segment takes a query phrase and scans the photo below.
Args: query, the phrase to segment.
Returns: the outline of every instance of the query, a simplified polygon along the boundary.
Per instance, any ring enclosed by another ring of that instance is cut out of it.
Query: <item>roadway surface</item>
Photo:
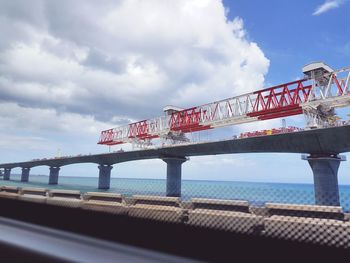
[[[72,157],[23,162],[0,164],[0,168],[5,168],[26,167],[30,168],[38,166],[43,166],[58,167],[78,163],[91,163],[111,165],[123,162],[147,159],[160,159],[168,157],[184,157],[222,154],[245,153],[297,153],[320,154],[337,154],[350,151],[350,125],[344,126],[310,130],[281,134],[263,136],[240,139],[232,139],[219,141],[199,143],[164,147],[160,148],[131,151],[78,156]]]

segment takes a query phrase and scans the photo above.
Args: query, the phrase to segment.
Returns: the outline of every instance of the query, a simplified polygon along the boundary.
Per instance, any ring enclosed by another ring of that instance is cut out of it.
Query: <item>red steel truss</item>
[[[98,144],[108,145],[112,145],[130,142],[137,140],[148,140],[165,136],[170,132],[181,132],[185,133],[192,132],[248,122],[271,119],[295,115],[302,114],[305,108],[326,102],[333,107],[340,107],[350,105],[350,99],[349,84],[350,76],[349,69],[330,73],[327,77],[328,82],[322,84],[310,78],[303,79],[260,90],[250,93],[199,106],[179,111],[175,111],[170,115],[141,121],[124,126],[102,131]],[[340,73],[347,73],[346,78],[340,78],[336,75]]]
[[[302,84],[308,80],[305,79],[295,81],[283,84],[265,89],[254,92],[257,95],[253,109],[254,110],[246,115],[253,117],[258,117],[259,120],[264,120],[288,116],[297,115],[303,113],[302,108],[299,104],[307,102],[311,91],[312,85],[306,85]]]

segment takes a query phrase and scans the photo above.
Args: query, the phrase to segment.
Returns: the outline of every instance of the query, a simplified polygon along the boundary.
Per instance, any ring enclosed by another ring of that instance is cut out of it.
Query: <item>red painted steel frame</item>
[[[259,120],[264,120],[301,114],[302,110],[299,103],[307,102],[312,87],[311,85],[305,86],[302,83],[308,80],[303,79],[272,87],[254,92],[257,96],[252,112],[247,114],[248,116],[253,117],[258,117]]]
[[[260,120],[264,120],[301,114],[304,112],[299,104],[307,103],[312,89],[312,85],[303,85],[309,79],[303,79],[260,90],[246,95],[252,102],[251,107],[244,113],[240,115],[243,117],[254,117]],[[170,131],[180,131],[185,133],[210,129],[213,128],[210,123],[215,123],[220,105],[224,101],[209,104],[211,109],[210,114],[206,114],[207,112],[203,106],[195,107],[171,113],[169,121],[166,125]],[[155,130],[158,124],[154,121],[143,120],[138,122],[129,124],[127,128],[127,135],[120,129],[110,129],[101,132],[101,136],[98,144],[111,145],[125,143],[125,139],[136,139],[141,140],[157,138],[160,137]],[[337,95],[341,95],[346,92],[346,85],[345,80],[338,80],[335,73],[330,76],[337,89]],[[237,97],[226,100],[225,119],[232,117],[232,108],[230,102]],[[153,132],[149,133],[152,127]],[[229,110],[231,114],[227,114]]]
[[[257,94],[257,95],[252,112],[248,113],[247,116],[252,117],[258,117],[259,120],[264,120],[301,114],[302,110],[299,104],[307,101],[311,89],[311,85],[307,86],[302,85],[305,79],[302,79],[257,91],[252,94]],[[200,124],[201,118],[201,110],[198,106],[184,110],[171,113],[170,122],[170,130],[175,131],[180,131],[185,133],[211,129],[211,125],[206,125]],[[142,140],[156,138],[160,136],[149,134],[149,129],[147,120],[129,124],[128,133],[127,138],[136,138]],[[99,144],[110,145],[121,144],[123,141],[114,140],[115,132],[112,128],[101,132]],[[209,118],[213,118],[217,109],[218,105],[216,105],[213,112]]]

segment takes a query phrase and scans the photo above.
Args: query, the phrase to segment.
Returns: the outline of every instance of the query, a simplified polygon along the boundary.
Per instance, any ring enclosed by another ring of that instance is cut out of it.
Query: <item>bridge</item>
[[[21,182],[28,182],[31,168],[39,166],[48,166],[50,170],[49,177],[49,184],[58,184],[59,172],[61,167],[68,165],[80,163],[94,163],[98,165],[99,172],[98,189],[109,189],[111,172],[113,165],[124,162],[149,159],[161,159],[167,164],[166,183],[166,196],[181,196],[181,169],[184,162],[188,161],[190,156],[248,153],[296,153],[307,154],[302,159],[307,160],[313,172],[315,193],[315,202],[319,205],[334,205],[339,206],[339,197],[337,173],[341,161],[345,160],[345,156],[339,156],[340,153],[350,152],[350,125],[344,126],[306,130],[296,132],[262,136],[239,139],[231,139],[218,141],[162,147],[151,149],[147,149],[124,152],[118,152],[41,160],[0,164],[0,168],[4,169],[4,180],[10,180],[11,169],[20,167],[22,169]]]

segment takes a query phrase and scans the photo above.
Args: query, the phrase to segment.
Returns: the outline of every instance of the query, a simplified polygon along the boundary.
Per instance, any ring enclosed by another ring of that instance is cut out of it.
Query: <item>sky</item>
[[[324,61],[335,69],[350,66],[350,26],[348,19],[350,1],[338,0],[283,1],[279,0],[254,1],[234,0],[230,1],[210,0],[120,0],[82,1],[0,0],[0,125],[1,163],[20,161],[57,156],[109,152],[108,148],[97,144],[101,130],[162,115],[162,108],[170,104],[185,108],[206,103],[297,79],[302,77],[301,67],[312,61]],[[312,173],[306,161],[302,161],[300,154],[273,154],[267,153],[193,157],[183,165],[183,179],[302,183],[312,183]],[[151,178],[165,178],[166,166],[162,160],[146,160],[115,165],[112,171],[112,177]],[[218,130],[207,136],[216,137],[228,137],[243,131],[279,127],[280,119]],[[98,176],[98,170],[95,164],[78,164],[61,168],[60,174],[66,176]],[[349,161],[342,163],[339,172],[339,183],[350,184],[349,165]],[[302,115],[288,119],[286,123],[301,126],[305,125]],[[48,174],[48,167],[32,168],[31,173]],[[15,173],[20,173],[20,169],[13,169]]]

